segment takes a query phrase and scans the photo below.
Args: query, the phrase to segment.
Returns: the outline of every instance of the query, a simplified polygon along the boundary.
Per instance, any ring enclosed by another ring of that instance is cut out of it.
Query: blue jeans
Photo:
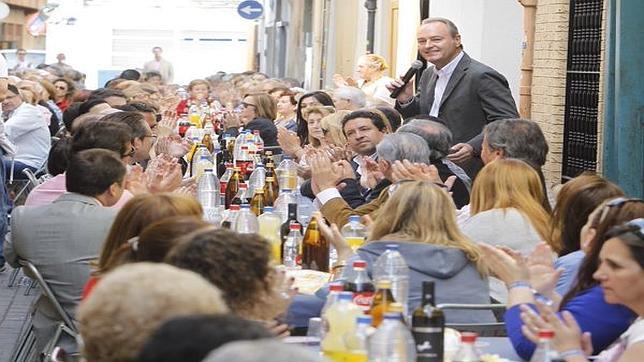
[[[27,178],[22,171],[28,169],[36,173],[37,169],[31,166],[29,166],[21,162],[15,160],[14,165],[14,172],[13,172],[15,180],[26,180]],[[3,163],[4,170],[3,174],[5,177],[5,181],[10,179],[12,160],[4,158]]]

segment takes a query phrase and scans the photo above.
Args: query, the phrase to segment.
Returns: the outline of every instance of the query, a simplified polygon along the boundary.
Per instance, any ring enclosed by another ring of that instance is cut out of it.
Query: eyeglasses
[[[242,107],[244,107],[245,108],[250,106],[255,107],[256,107],[256,105],[244,102],[241,103]]]
[[[625,204],[631,202],[644,202],[644,200],[633,198],[620,197],[613,199],[606,203],[602,209],[602,211],[598,214],[593,223],[594,227],[598,226],[601,222],[603,222],[607,215],[610,210],[614,208],[621,208]]]
[[[134,157],[136,150],[132,145],[131,148],[129,152],[121,155],[122,158],[130,157]]]

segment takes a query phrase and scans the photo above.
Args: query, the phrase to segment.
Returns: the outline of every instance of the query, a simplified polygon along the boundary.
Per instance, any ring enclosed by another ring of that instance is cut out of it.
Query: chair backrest
[[[60,316],[62,320],[68,328],[77,333],[77,329],[71,318],[68,314],[63,308],[59,302],[56,298],[53,292],[36,267],[30,262],[26,260],[22,259],[17,262],[24,268],[24,270],[29,272],[32,277],[35,278],[43,293],[48,299]]]
[[[27,178],[29,181],[34,187],[40,184],[40,183],[34,172],[27,168],[24,168],[22,172]]]
[[[507,335],[504,321],[496,321],[498,322],[480,323],[446,323],[446,327],[452,328],[461,331],[468,331],[475,332],[481,336],[487,336],[494,337]],[[451,309],[452,310],[488,310],[494,312],[503,312],[506,308],[506,304],[459,304],[447,303],[437,305],[437,307],[443,310]]]

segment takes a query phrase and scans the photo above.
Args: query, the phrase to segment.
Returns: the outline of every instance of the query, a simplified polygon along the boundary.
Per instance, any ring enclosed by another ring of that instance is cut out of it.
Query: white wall
[[[457,26],[461,35],[465,51],[472,57],[492,67],[505,76],[509,83],[512,94],[518,107],[521,55],[521,44],[523,37],[523,7],[515,0],[431,0],[430,5],[430,16],[443,17],[452,20]]]
[[[114,1],[111,6],[98,6],[82,7],[79,2],[69,3],[57,10],[59,16],[64,15],[77,17],[76,25],[48,25],[47,44],[48,62],[55,62],[56,54],[62,52],[66,54],[68,63],[87,74],[87,88],[97,88],[98,70],[134,68],[141,68],[144,62],[152,59],[151,47],[158,45],[164,47],[164,58],[172,62],[175,70],[175,82],[185,84],[192,79],[205,77],[221,70],[228,72],[240,72],[246,70],[247,43],[239,40],[248,38],[248,29],[254,22],[240,18],[235,9],[202,9],[166,6],[159,8],[142,7],[132,0],[125,11],[119,1]],[[122,36],[113,36],[113,29],[122,29],[129,30]],[[228,38],[234,40],[230,42],[198,40]]]

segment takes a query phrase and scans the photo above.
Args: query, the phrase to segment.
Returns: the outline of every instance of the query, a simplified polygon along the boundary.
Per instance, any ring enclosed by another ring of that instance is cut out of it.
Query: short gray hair
[[[348,101],[360,108],[366,107],[366,97],[365,93],[361,89],[354,87],[346,86],[342,86],[334,90],[335,97],[343,99]]]
[[[407,160],[411,162],[428,163],[430,159],[430,151],[428,146],[423,138],[415,134],[402,132],[386,135],[376,147],[378,158],[392,163],[395,161]]]
[[[533,168],[540,169],[545,163],[549,147],[542,131],[537,123],[533,121],[525,119],[506,119],[492,122],[486,125],[484,129],[485,140],[488,146],[493,150],[502,150],[504,157],[518,159],[530,164]]]
[[[445,18],[439,17],[432,17],[422,20],[421,25],[429,24],[430,23],[437,22],[442,23],[446,25],[450,34],[453,38],[460,34],[459,33],[457,26],[450,20]]]
[[[290,361],[313,362],[322,362],[323,360],[319,354],[309,349],[299,346],[285,343],[271,339],[248,341],[238,341],[226,344],[210,353],[202,362],[226,362],[230,361],[243,362],[275,362]]]
[[[404,125],[399,128],[397,132],[404,132],[416,134],[425,140],[430,150],[430,160],[435,161],[439,160],[447,156],[453,140],[453,136],[450,130],[444,125],[438,122],[424,119],[411,119]]]

